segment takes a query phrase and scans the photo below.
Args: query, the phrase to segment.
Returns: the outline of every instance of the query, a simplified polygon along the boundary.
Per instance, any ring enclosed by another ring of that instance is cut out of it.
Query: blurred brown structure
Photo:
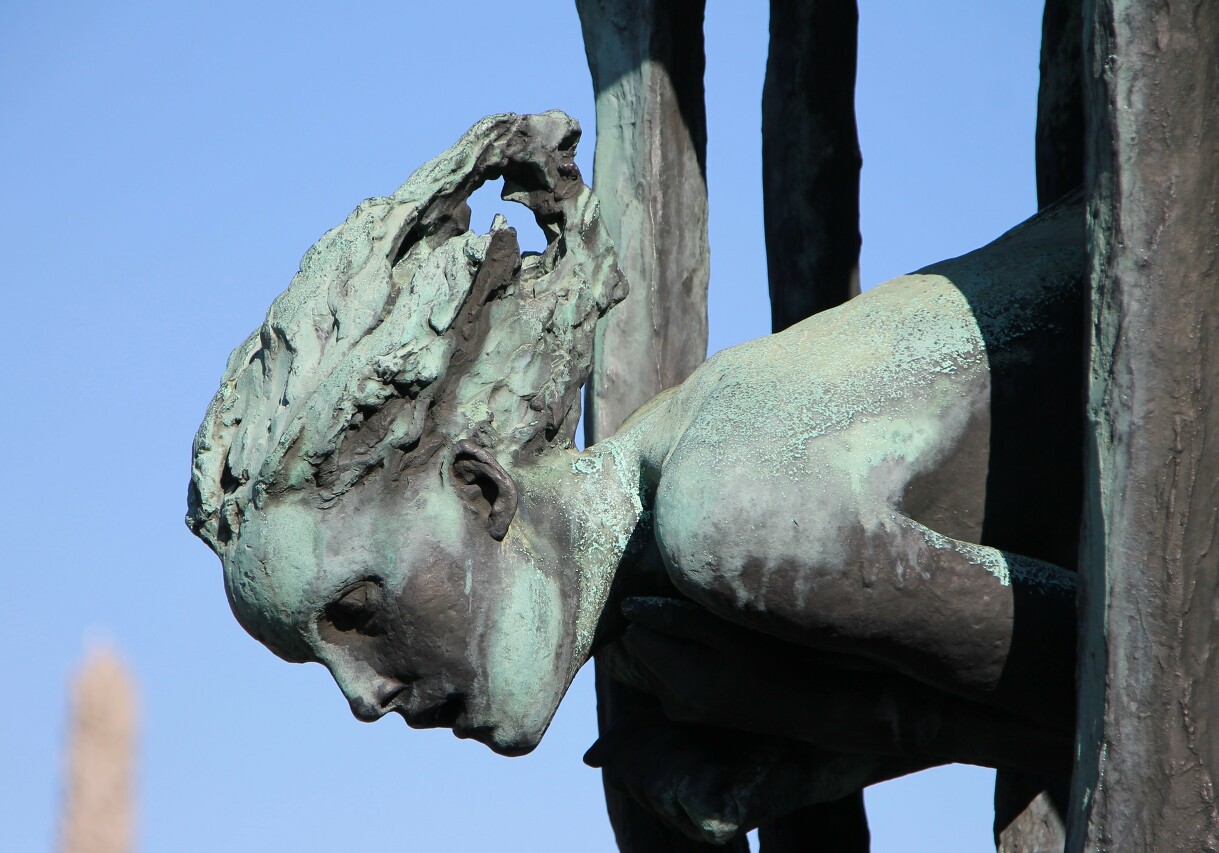
[[[134,781],[137,710],[134,682],[123,662],[110,648],[100,647],[89,652],[72,685],[72,707],[65,767],[65,797],[59,849],[63,853],[129,853],[134,850]]]

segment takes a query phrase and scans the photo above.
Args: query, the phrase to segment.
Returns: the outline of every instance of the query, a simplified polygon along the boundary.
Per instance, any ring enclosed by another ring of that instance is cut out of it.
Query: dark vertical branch
[[[1136,3],[1131,0],[1091,0],[1084,9],[1091,35],[1085,43],[1090,262],[1092,313],[1084,542],[1081,551],[1081,647],[1079,681],[1079,745],[1069,830],[1071,851],[1219,849],[1219,816],[1215,792],[1219,753],[1219,631],[1219,549],[1215,543],[1219,513],[1219,210],[1219,66],[1216,62],[1219,5],[1212,2]]]
[[[771,0],[770,46],[762,104],[764,214],[773,330],[781,330],[817,312],[838,305],[859,292],[859,179],[861,164],[854,109],[858,14],[854,0]]]
[[[1082,0],[1047,0],[1043,15],[1035,154],[1038,207],[1044,209],[1084,183],[1084,128],[1082,47],[1083,43]],[[1062,850],[1065,843],[1065,790],[1068,780],[1047,780],[1001,769],[997,774],[995,798],[995,836],[999,853],[1029,850]],[[1081,369],[1072,364],[1068,369]]]
[[[1036,177],[1039,208],[1045,208],[1082,184],[1084,179],[1084,131],[1082,54],[1083,44],[1082,0],[1047,0],[1043,20],[1036,134]]]
[[[838,305],[859,293],[859,178],[861,162],[854,111],[858,16],[855,0],[772,0],[770,7],[770,43],[762,105],[764,217],[773,331],[780,331],[818,312]],[[870,837],[862,791],[838,801],[806,807],[760,828],[759,836],[764,853],[828,851],[851,853],[870,850]]]
[[[597,143],[594,166],[594,186],[632,292],[599,326],[585,412],[587,445],[608,438],[637,407],[661,391],[681,382],[707,355],[706,296],[709,270],[705,170],[706,126],[703,93],[703,0],[577,0],[596,97]],[[622,791],[606,786],[607,807],[619,848],[626,853],[673,853],[748,850],[743,841],[723,848],[694,842],[666,826]],[[621,721],[653,708],[649,698],[614,683],[597,667],[598,723],[602,734]]]

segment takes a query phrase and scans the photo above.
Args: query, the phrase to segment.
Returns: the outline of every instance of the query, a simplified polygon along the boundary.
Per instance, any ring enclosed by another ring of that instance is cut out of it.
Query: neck
[[[572,674],[589,659],[607,606],[615,606],[610,597],[621,572],[628,571],[632,554],[640,545],[641,521],[646,517],[639,454],[626,444],[611,439],[582,452],[568,450],[549,454],[513,474],[522,488],[522,509],[528,514],[531,529],[550,532],[545,538],[554,543],[557,568],[565,577],[574,596]]]

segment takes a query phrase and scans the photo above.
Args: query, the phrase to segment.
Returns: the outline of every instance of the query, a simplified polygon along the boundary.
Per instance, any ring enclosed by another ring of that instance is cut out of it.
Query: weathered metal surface
[[[1080,378],[1059,368],[1077,330],[1083,217],[1057,205],[977,251],[899,278],[788,330],[720,353],[632,416],[614,435],[581,453],[570,442],[597,319],[625,294],[597,205],[571,161],[579,128],[565,115],[488,117],[389,197],[368,200],[313,248],[259,330],[236,350],[196,440],[188,523],[221,557],[229,602],[243,627],[285,660],[325,664],[361,721],[398,713],[416,727],[444,726],[510,756],[536,747],[575,673],[597,647],[617,679],[644,692],[660,714],[611,735],[590,757],[675,831],[698,842],[723,842],[810,803],[839,800],[866,785],[932,764],[959,760],[1054,775],[1070,765],[1074,576],[1050,561],[1075,534],[1070,497],[1071,411],[1057,402]],[[511,229],[498,217],[487,236],[468,232],[467,194],[495,174],[531,208],[550,238],[542,255],[520,255]],[[1020,434],[1021,463],[995,467],[995,452]],[[689,600],[642,592],[666,584]]]
[[[707,357],[706,294],[709,271],[705,169],[706,126],[703,92],[703,3],[659,0],[579,0],[578,5],[596,95],[597,145],[594,163],[594,185],[608,229],[615,240],[619,262],[633,292],[599,327],[585,415],[587,443],[610,436],[630,413],[661,391],[679,383]]]
[[[815,0],[811,2],[772,1],[770,5],[770,45],[762,103],[763,188],[766,243],[773,330],[777,332],[821,310],[831,308],[859,293],[859,179],[862,160],[857,135],[854,106],[858,12],[854,0]]]
[[[1083,43],[1082,0],[1047,0],[1043,20],[1036,132],[1036,173],[1038,206],[1044,208],[1084,183],[1084,128],[1082,55]]]
[[[832,308],[859,293],[859,179],[861,164],[854,109],[858,15],[855,0],[771,1],[770,6],[770,41],[762,103],[763,197],[772,331],[778,332],[819,311]],[[846,853],[870,850],[870,837],[862,791],[833,802],[814,804],[759,828],[759,838],[767,853],[825,850]]]
[[[610,436],[634,410],[660,392],[679,383],[706,357],[706,295],[709,273],[705,171],[706,126],[703,93],[703,3],[660,0],[577,0],[596,97],[597,140],[593,180],[608,227],[618,247],[618,260],[631,286],[631,295],[601,322],[595,344],[593,370],[586,392],[585,437],[588,446]],[[607,807],[619,847],[625,853],[657,853],[719,849],[690,839],[667,827],[621,790],[606,785]],[[655,703],[610,680],[599,666],[596,678],[600,730],[605,733],[622,720],[650,710]]]
[[[415,725],[451,725],[502,753],[519,754],[537,744],[572,677],[587,658],[601,610],[584,591],[608,595],[609,578],[577,584],[535,547],[517,510],[519,490],[500,465],[531,469],[548,448],[571,449],[597,320],[626,294],[598,208],[573,161],[580,126],[558,111],[529,116],[501,115],[485,118],[388,197],[368,199],[308,251],[290,287],[274,301],[264,324],[236,349],[195,441],[188,524],[222,559],[230,604],[247,630],[286,659],[324,662],[361,720],[397,711]],[[549,238],[545,253],[521,256],[513,229],[497,216],[488,235],[470,232],[467,198],[483,181],[503,176],[506,197],[527,204]],[[593,534],[616,510],[602,504],[580,542],[600,552],[607,546]],[[468,534],[486,550],[457,559],[454,551]],[[521,572],[494,571],[499,556],[510,553]]]
[[[832,307],[859,292],[858,172],[861,164],[854,118],[857,13],[854,1],[797,3],[773,0],[770,5],[770,42],[762,105],[764,215],[773,331],[780,331],[817,311]],[[828,849],[843,851],[868,850],[871,843],[861,791],[840,801],[813,805],[760,828],[759,839],[767,851]]]
[[[1044,209],[1083,185],[1083,143],[1082,0],[1047,0],[1043,16],[1038,103],[1035,138],[1035,157],[1038,206]],[[1048,780],[1001,770],[997,774],[995,800],[995,835],[999,853],[1061,853],[1065,844],[1066,794],[1070,779]],[[1060,365],[1063,370],[1082,370],[1077,357]],[[1064,566],[1074,569],[1075,559],[1065,556],[1059,559]],[[1064,408],[1075,408],[1073,401],[1061,401]],[[1072,467],[1077,469],[1080,461],[1074,460]]]
[[[1219,815],[1214,794],[1219,763],[1219,619],[1219,551],[1214,544],[1219,491],[1219,400],[1217,394],[1219,323],[1219,206],[1219,67],[1216,63],[1219,3],[1168,3],[1098,0],[1085,9],[1091,36],[1085,46],[1090,251],[1092,302],[1084,542],[1081,553],[1082,608],[1079,749],[1067,848],[1073,851],[1209,851],[1219,849]]]

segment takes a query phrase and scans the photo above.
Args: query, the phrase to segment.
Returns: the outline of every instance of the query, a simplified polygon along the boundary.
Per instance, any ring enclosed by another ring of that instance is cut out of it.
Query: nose
[[[340,689],[348,701],[353,715],[362,722],[374,722],[391,710],[391,703],[407,686],[400,681],[379,675],[367,665],[351,666],[335,662],[327,662],[327,666]]]
[[[377,676],[364,689],[351,692],[345,689],[343,691],[348,700],[353,715],[362,722],[375,722],[391,710],[390,705],[394,698],[405,689],[405,685],[395,680]]]

